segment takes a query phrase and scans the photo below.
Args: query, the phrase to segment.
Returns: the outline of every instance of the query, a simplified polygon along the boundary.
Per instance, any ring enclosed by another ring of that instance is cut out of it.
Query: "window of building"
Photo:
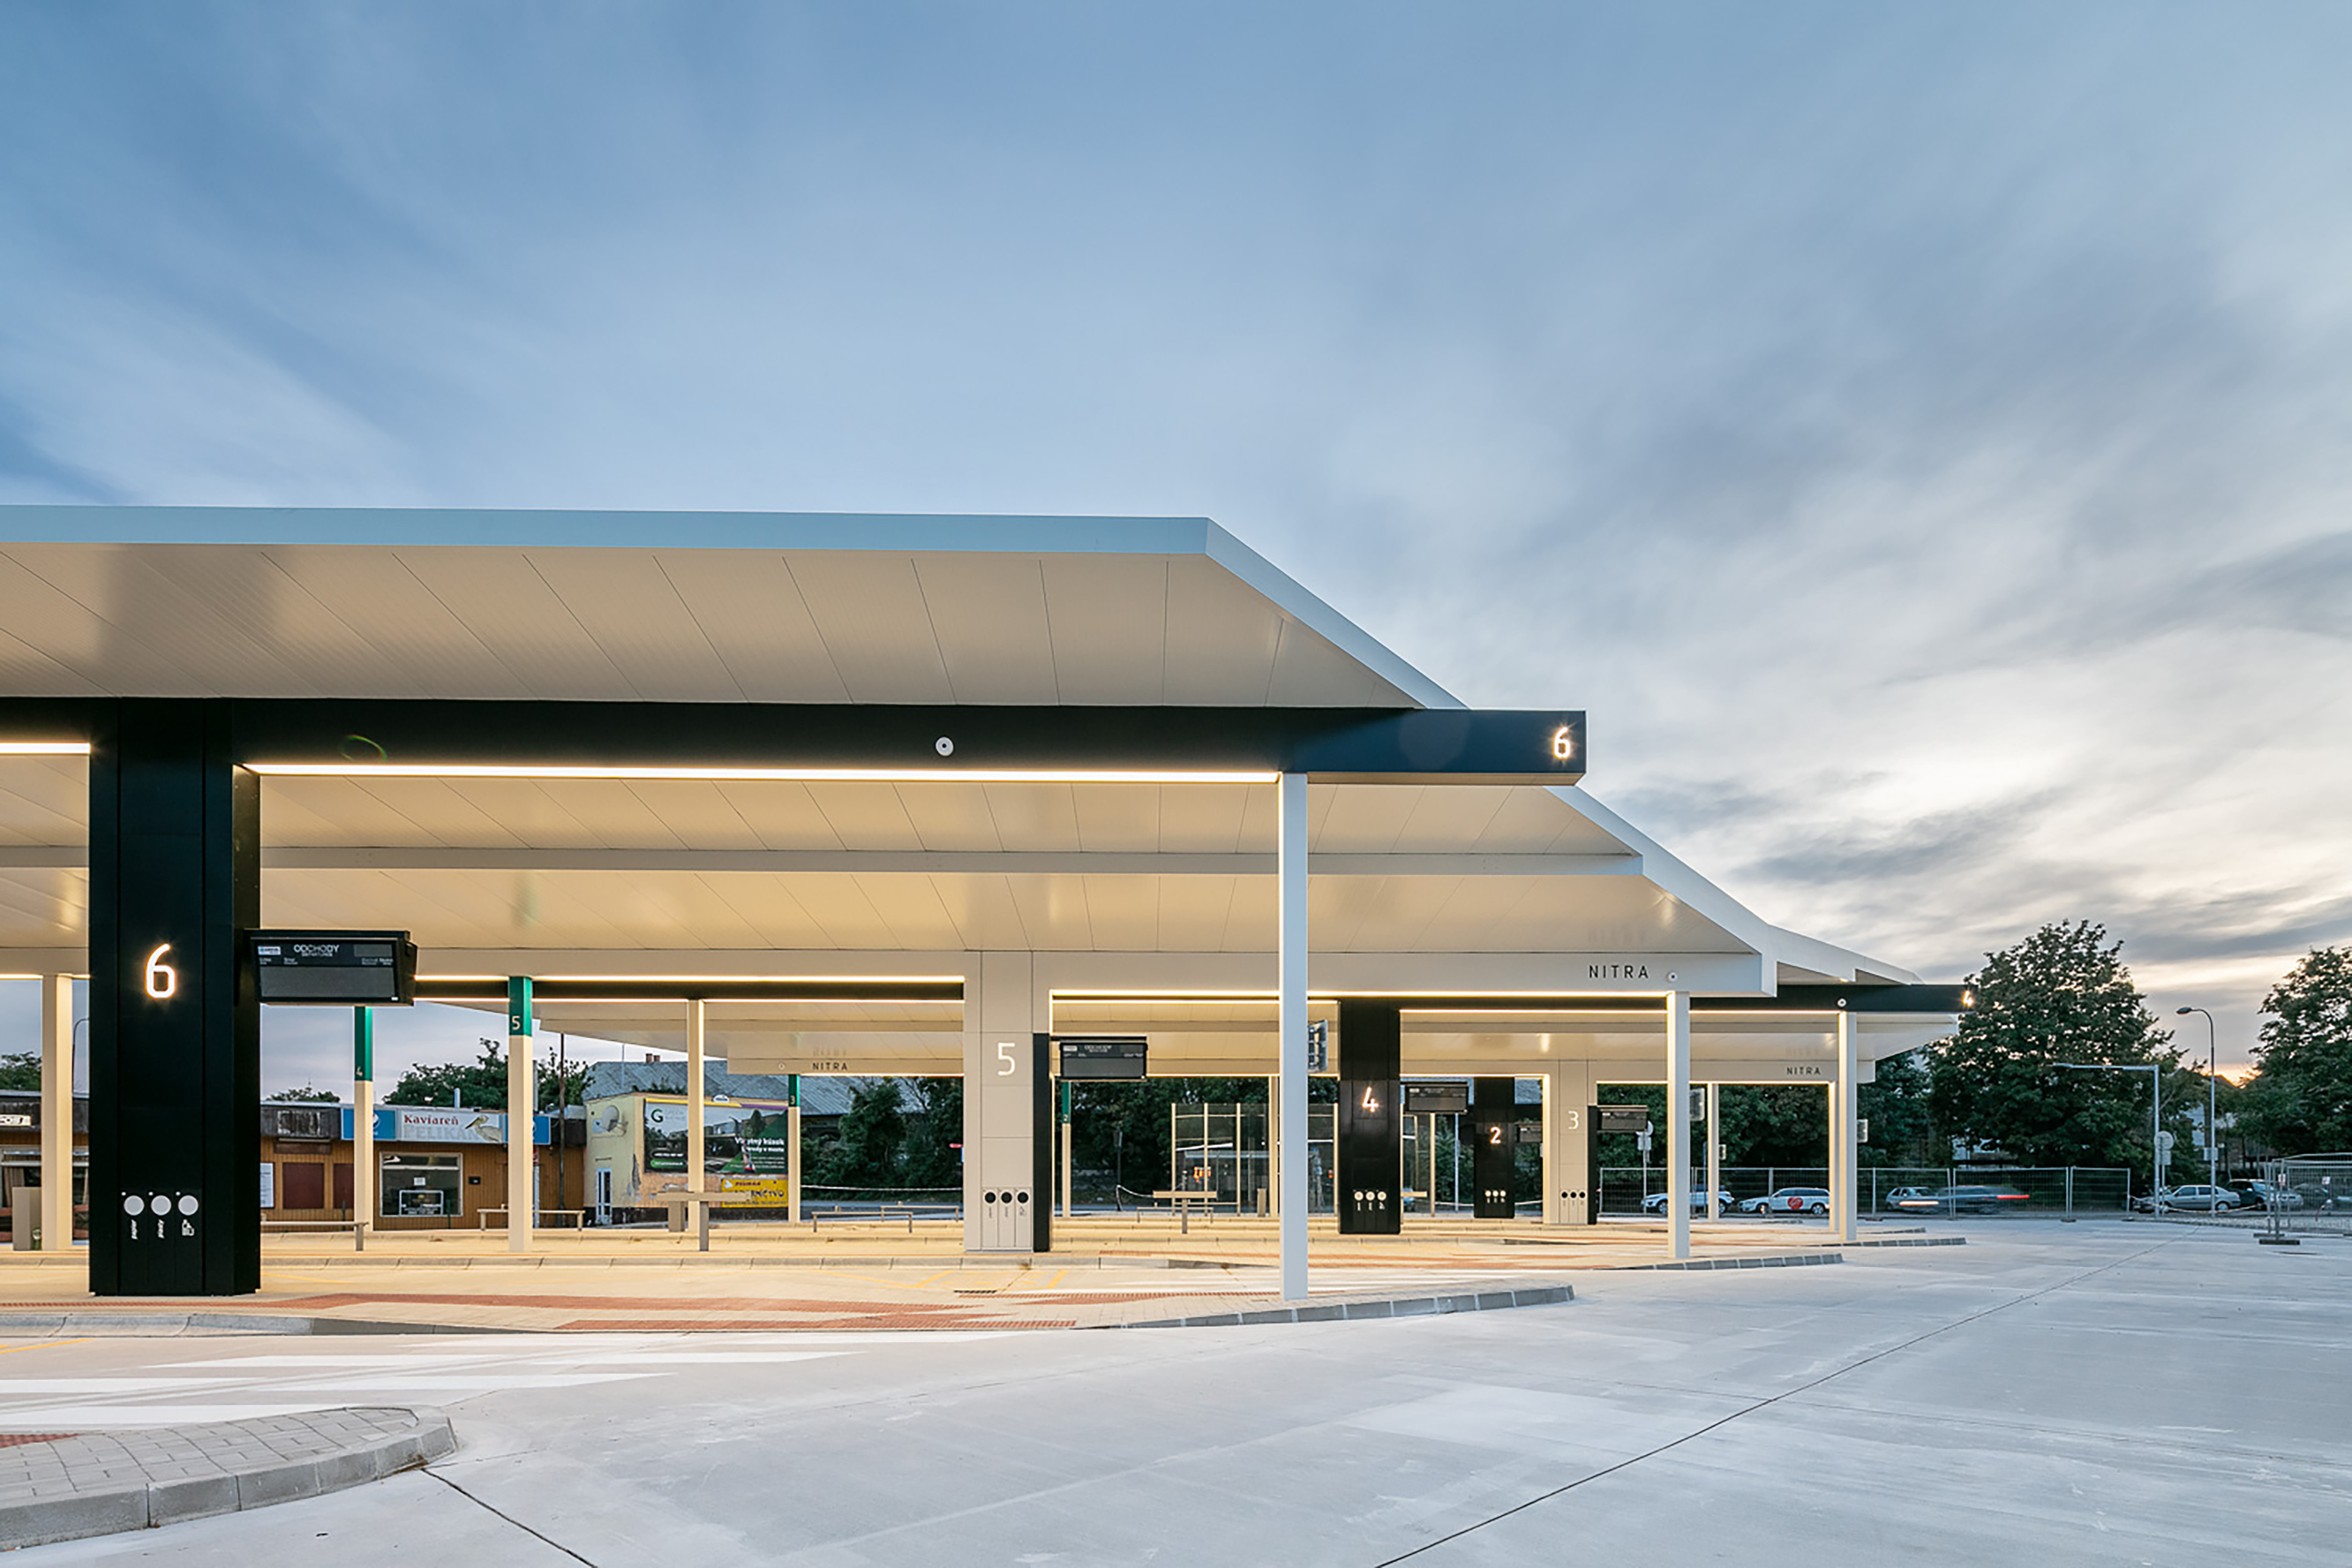
[[[382,1214],[388,1217],[426,1216],[453,1218],[460,1213],[463,1179],[457,1155],[400,1154],[383,1155],[381,1165]]]

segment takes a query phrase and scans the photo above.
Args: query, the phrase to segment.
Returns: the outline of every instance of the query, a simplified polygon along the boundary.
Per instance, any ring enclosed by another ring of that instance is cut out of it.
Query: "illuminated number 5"
[[[997,1045],[998,1065],[997,1075],[1013,1075],[1017,1071],[1017,1062],[1015,1057],[1015,1042],[1004,1041]]]
[[[169,999],[176,994],[177,977],[175,968],[163,962],[164,956],[171,951],[172,945],[164,942],[152,951],[145,962],[143,982],[146,994],[156,999]]]
[[[1564,726],[1558,728],[1551,738],[1551,751],[1556,759],[1568,760],[1573,756],[1573,746],[1570,729]]]

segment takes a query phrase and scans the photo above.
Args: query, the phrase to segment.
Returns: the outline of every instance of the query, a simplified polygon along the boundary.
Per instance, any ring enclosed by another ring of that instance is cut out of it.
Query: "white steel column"
[[[705,1186],[707,1053],[706,1047],[707,1006],[704,999],[698,998],[687,1001],[686,1034],[687,1054],[687,1145],[684,1179],[688,1192],[701,1193]]]
[[[1671,1256],[1679,1260],[1691,1256],[1689,1195],[1693,1189],[1690,1140],[1690,1035],[1689,994],[1678,991],[1668,994],[1666,1025],[1668,1068],[1666,1121],[1668,1133],[1666,1207],[1670,1219]]]
[[[1278,1228],[1282,1299],[1299,1302],[1308,1297],[1307,1218],[1307,1092],[1306,1059],[1308,1028],[1307,1001],[1307,778],[1302,773],[1284,773],[1277,786],[1278,971],[1279,1166],[1281,1182]]]
[[[353,1157],[352,1197],[355,1250],[363,1250],[377,1207],[373,1086],[373,1016],[369,1007],[354,1008]]]
[[[1720,1084],[1709,1082],[1705,1087],[1706,1136],[1706,1218],[1711,1221],[1720,1218],[1719,1199],[1723,1143],[1720,1128]]]
[[[508,1042],[508,1187],[507,1199],[508,1247],[512,1253],[530,1250],[535,1218],[534,1168],[535,1051],[530,980],[525,977],[509,980],[509,1033]]]
[[[42,1251],[68,1250],[72,1248],[73,1120],[73,1058],[72,977],[62,975],[42,976],[40,1155]]]
[[[1841,1010],[1837,1018],[1837,1054],[1836,1075],[1831,1096],[1832,1212],[1833,1234],[1843,1241],[1858,1239],[1857,1184],[1858,1042],[1856,1019],[1850,1011]]]

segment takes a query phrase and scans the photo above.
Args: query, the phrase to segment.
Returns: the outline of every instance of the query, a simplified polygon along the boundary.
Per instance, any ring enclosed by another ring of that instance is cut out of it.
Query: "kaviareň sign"
[[[378,1143],[425,1143],[503,1145],[507,1141],[506,1113],[471,1109],[386,1105],[374,1108],[374,1137]],[[533,1143],[540,1147],[551,1144],[552,1117],[541,1113],[533,1117]],[[341,1138],[348,1143],[355,1136],[354,1107],[341,1106]]]

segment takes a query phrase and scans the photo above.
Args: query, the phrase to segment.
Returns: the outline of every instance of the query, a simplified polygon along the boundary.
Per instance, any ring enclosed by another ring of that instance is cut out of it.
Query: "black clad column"
[[[1475,1218],[1513,1218],[1517,1212],[1513,1196],[1517,1113],[1515,1080],[1507,1077],[1480,1077],[1474,1080],[1472,1122],[1474,1132],[1473,1174],[1475,1189]]]
[[[1337,1107],[1335,1188],[1340,1234],[1397,1234],[1401,1228],[1401,1119],[1398,1107],[1401,1067],[1401,1009],[1398,1004],[1373,999],[1341,999],[1338,1006],[1339,1101]]]
[[[99,712],[90,762],[89,1288],[99,1295],[229,1295],[256,1291],[259,1275],[258,1004],[242,936],[258,923],[258,779],[233,761],[230,703],[220,700],[121,699]]]

